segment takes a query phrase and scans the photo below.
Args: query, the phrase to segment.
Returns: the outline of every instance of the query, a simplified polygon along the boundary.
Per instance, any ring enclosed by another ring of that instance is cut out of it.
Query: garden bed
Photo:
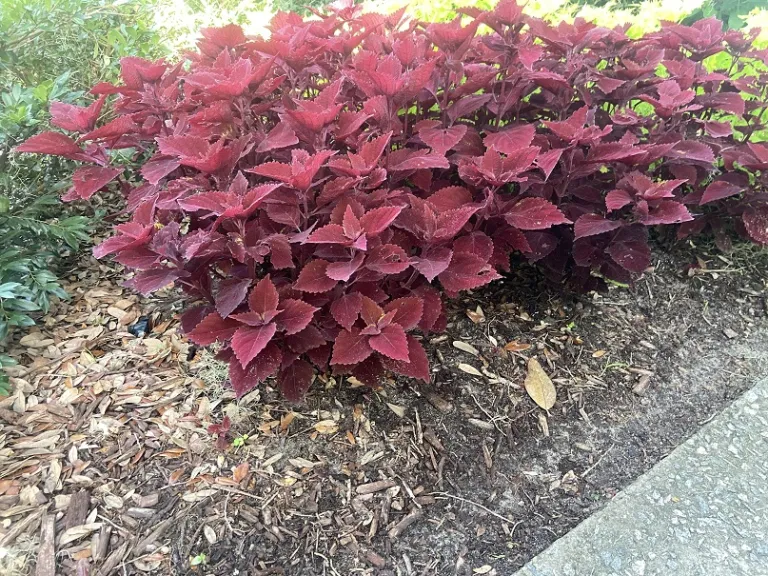
[[[39,541],[41,530],[54,517],[56,574],[509,574],[600,507],[748,388],[757,376],[768,372],[766,317],[766,254],[744,247],[727,258],[701,249],[658,257],[632,289],[614,288],[607,293],[563,298],[548,290],[533,270],[521,264],[509,278],[452,302],[447,334],[425,342],[434,372],[430,386],[397,379],[376,392],[339,380],[317,379],[303,404],[287,404],[275,390],[262,387],[236,402],[232,390],[214,382],[222,376],[208,353],[192,350],[177,332],[175,292],[141,300],[118,286],[119,272],[88,259],[70,279],[71,302],[59,305],[36,331],[10,348],[22,365],[16,372],[15,395],[0,402],[0,567],[3,574],[31,573],[36,562],[50,564],[52,549]],[[528,359],[535,356],[554,381],[559,398],[548,414],[537,407],[522,388]],[[206,428],[228,415],[232,421],[227,452],[218,451]],[[141,339],[126,331],[143,314],[154,318],[153,332]]]

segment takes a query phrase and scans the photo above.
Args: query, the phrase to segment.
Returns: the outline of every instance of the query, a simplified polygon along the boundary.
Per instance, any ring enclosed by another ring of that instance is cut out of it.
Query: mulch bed
[[[395,379],[376,391],[339,379],[319,376],[304,404],[290,405],[265,386],[237,402],[209,352],[193,350],[177,331],[178,296],[173,292],[144,300],[119,287],[119,270],[85,259],[66,286],[73,299],[58,304],[37,330],[10,345],[9,353],[21,362],[13,372],[14,395],[0,401],[0,574],[7,575],[215,574],[321,574],[509,574],[600,507],[768,371],[768,335],[766,317],[767,255],[749,248],[727,258],[701,249],[657,257],[655,265],[630,289],[616,287],[605,293],[566,297],[550,290],[530,268],[521,264],[509,278],[453,303],[447,334],[426,340],[435,376],[430,387]],[[537,358],[557,388],[557,404],[547,412],[536,406],[523,387],[529,358]],[[207,428],[228,415],[233,423],[226,451],[219,451]],[[138,337],[129,331],[142,316],[151,319],[151,333]]]

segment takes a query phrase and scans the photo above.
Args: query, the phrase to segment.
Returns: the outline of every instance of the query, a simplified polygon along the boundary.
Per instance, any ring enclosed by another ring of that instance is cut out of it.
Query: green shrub
[[[722,21],[730,28],[738,29],[744,27],[748,20],[749,14],[753,11],[760,8],[765,7],[765,0],[706,0],[700,8],[696,10],[692,10],[690,16],[686,19],[686,23],[692,23],[702,18],[715,17]]]
[[[28,88],[60,76],[63,71],[71,71],[81,87],[88,87],[100,80],[111,80],[117,77],[117,61],[123,55],[133,55],[152,58],[162,56],[160,37],[153,27],[154,2],[135,0],[114,1],[102,0],[3,0],[3,8],[0,12],[0,86],[14,81]]]
[[[60,258],[72,254],[89,241],[89,218],[61,204],[58,198],[69,186],[74,162],[61,158],[36,158],[11,152],[12,148],[36,133],[48,129],[48,108],[53,100],[83,105],[85,89],[95,82],[118,78],[120,56],[132,55],[154,58],[164,53],[160,35],[154,28],[154,2],[132,0],[113,2],[102,0],[3,0],[0,16],[0,341],[14,329],[33,326],[36,314],[48,312],[52,297],[65,298],[66,294],[58,283],[57,274]],[[11,364],[10,358],[0,353],[0,395],[8,392],[10,386],[1,368]]]

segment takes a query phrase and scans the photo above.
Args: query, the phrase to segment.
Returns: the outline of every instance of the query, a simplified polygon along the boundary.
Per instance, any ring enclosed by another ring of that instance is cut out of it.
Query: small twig
[[[56,358],[37,366],[31,368],[20,374],[20,378],[25,378],[37,372],[57,363],[63,363],[70,359],[76,358],[78,356],[75,354],[70,354],[62,357]]]
[[[229,500],[229,496],[227,496],[224,503],[223,510],[224,520],[230,534],[233,534],[233,529],[228,517],[227,511]]]
[[[213,485],[212,488],[220,491],[227,492],[247,497],[252,498],[256,500],[262,501],[266,500],[264,498],[244,491],[233,488],[228,487],[219,485]]]
[[[480,509],[488,513],[501,520],[510,524],[514,524],[514,521],[493,511],[486,507],[480,504],[462,497],[453,495],[445,492],[434,492],[429,495],[435,495],[438,497],[442,496],[443,497],[449,498],[467,503]]]
[[[422,508],[414,508],[393,527],[388,531],[388,537],[393,540],[399,537],[407,528],[425,514]]]
[[[593,469],[599,465],[603,459],[610,451],[615,445],[615,443],[613,443],[598,459],[594,464],[587,469],[581,474],[582,478],[586,477],[586,475],[590,473]]]

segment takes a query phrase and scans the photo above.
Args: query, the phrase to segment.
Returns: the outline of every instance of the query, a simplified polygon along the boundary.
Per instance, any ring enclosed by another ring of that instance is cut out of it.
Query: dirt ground
[[[430,387],[394,379],[378,391],[320,376],[302,405],[288,405],[268,386],[237,401],[225,384],[223,370],[206,351],[193,351],[177,333],[175,293],[142,300],[119,287],[117,270],[87,259],[73,273],[68,288],[74,297],[42,321],[41,330],[13,343],[9,351],[22,365],[13,371],[14,395],[0,402],[0,570],[1,574],[78,575],[144,574],[183,575],[509,574],[611,499],[620,490],[682,442],[768,371],[768,254],[746,247],[728,256],[691,247],[655,257],[655,266],[631,288],[615,287],[605,294],[559,297],[527,266],[518,266],[511,277],[453,303],[447,334],[426,341],[435,376]],[[538,407],[523,388],[529,358],[537,358],[556,386],[557,402],[548,413]],[[233,423],[225,451],[217,450],[207,428],[228,414]],[[139,338],[126,331],[144,314],[154,319],[151,333]]]

